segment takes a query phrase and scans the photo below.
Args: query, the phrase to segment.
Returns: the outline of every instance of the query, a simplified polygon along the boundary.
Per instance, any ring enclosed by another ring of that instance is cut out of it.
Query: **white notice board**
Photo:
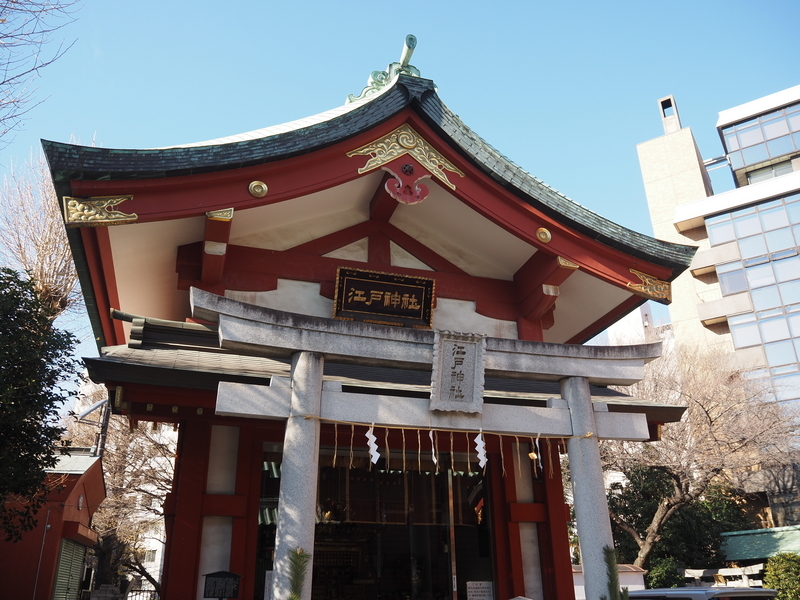
[[[489,581],[469,581],[466,583],[467,587],[467,600],[493,600],[493,582]]]

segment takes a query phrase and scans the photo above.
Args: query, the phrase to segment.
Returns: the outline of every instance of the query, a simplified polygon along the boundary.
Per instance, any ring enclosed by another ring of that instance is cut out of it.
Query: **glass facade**
[[[723,142],[732,167],[735,170],[783,156],[800,150],[800,103],[798,103],[722,129]]]
[[[721,264],[716,267],[723,296],[747,292],[752,299],[753,312],[728,316],[728,321],[734,345],[737,349],[759,346],[763,347],[769,371],[774,381],[777,399],[785,401],[800,399],[800,193],[705,219],[710,242],[712,246],[736,241],[742,260]]]

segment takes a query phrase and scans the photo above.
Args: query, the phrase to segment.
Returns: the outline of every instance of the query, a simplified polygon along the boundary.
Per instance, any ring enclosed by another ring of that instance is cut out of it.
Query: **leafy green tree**
[[[44,305],[32,281],[7,268],[0,268],[0,528],[7,541],[18,541],[23,533],[36,526],[36,513],[45,504],[47,492],[45,469],[55,466],[57,459],[56,448],[64,429],[58,424],[58,410],[67,395],[66,385],[76,377],[77,363],[72,357],[74,339],[72,335],[54,327],[52,310]]]
[[[714,567],[723,566],[725,558],[721,550],[721,532],[748,529],[753,526],[746,514],[746,498],[726,488],[713,485],[707,488],[703,496],[688,502],[665,523],[649,557],[650,579],[670,580],[670,584],[657,587],[669,587],[680,580],[671,581],[667,572],[680,567]],[[633,528],[641,536],[646,531],[663,501],[673,490],[673,477],[667,469],[654,467],[636,466],[625,472],[627,484],[616,483],[612,485],[608,498],[616,544],[623,562],[634,562],[639,555],[640,548],[628,528]]]
[[[684,587],[685,580],[678,570],[683,567],[673,558],[652,558],[650,568],[645,578],[646,584],[649,588],[663,588]]]
[[[779,590],[775,600],[795,600],[800,598],[800,555],[793,553],[782,553],[774,556],[769,559],[766,565],[766,572],[764,582],[765,587]]]

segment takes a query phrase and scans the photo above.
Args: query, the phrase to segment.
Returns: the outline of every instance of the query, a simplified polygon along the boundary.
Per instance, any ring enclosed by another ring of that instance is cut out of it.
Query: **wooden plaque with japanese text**
[[[432,320],[435,280],[428,278],[401,275],[349,268],[340,267],[337,272],[334,306],[334,318],[386,325],[420,328],[430,328]]]

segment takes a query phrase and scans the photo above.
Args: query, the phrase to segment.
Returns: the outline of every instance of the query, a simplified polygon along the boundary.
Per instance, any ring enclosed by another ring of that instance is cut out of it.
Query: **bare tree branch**
[[[155,539],[162,544],[164,525],[163,502],[172,488],[177,436],[170,426],[141,426],[131,429],[126,418],[121,416],[111,416],[103,462],[107,497],[93,517],[92,526],[101,539],[95,550],[100,565],[97,577],[113,577],[125,572],[146,578],[158,590],[158,580],[146,569],[145,552],[153,546],[149,542]],[[95,443],[97,428],[73,422],[67,427],[73,446],[89,446]],[[104,397],[105,388],[95,386],[84,394],[83,404],[88,407]],[[118,583],[104,580],[100,583]]]
[[[681,422],[664,425],[660,441],[644,444],[607,441],[603,454],[607,468],[625,473],[639,467],[656,467],[666,471],[674,484],[671,494],[663,498],[645,531],[637,531],[619,515],[611,516],[618,527],[629,534],[640,548],[635,564],[640,567],[645,564],[665,525],[678,510],[702,497],[712,483],[724,483],[737,487],[755,471],[785,468],[793,462],[793,441],[798,431],[798,419],[774,400],[769,382],[753,377],[731,366],[729,355],[686,348],[670,349],[661,359],[649,364],[646,378],[640,383],[625,389],[627,393],[649,401],[687,406]]]
[[[61,57],[73,44],[62,41],[50,47],[56,34],[60,29],[74,20],[73,14],[78,0],[0,0],[0,140],[7,141],[8,134],[19,127],[26,114],[40,102],[34,102],[34,82],[38,78],[40,70],[50,65]]]
[[[13,168],[4,180],[0,196],[0,257],[5,265],[28,272],[42,301],[57,315],[74,308],[80,308],[82,300],[77,277],[61,214],[45,160],[40,154],[37,159],[32,160],[21,169]]]

